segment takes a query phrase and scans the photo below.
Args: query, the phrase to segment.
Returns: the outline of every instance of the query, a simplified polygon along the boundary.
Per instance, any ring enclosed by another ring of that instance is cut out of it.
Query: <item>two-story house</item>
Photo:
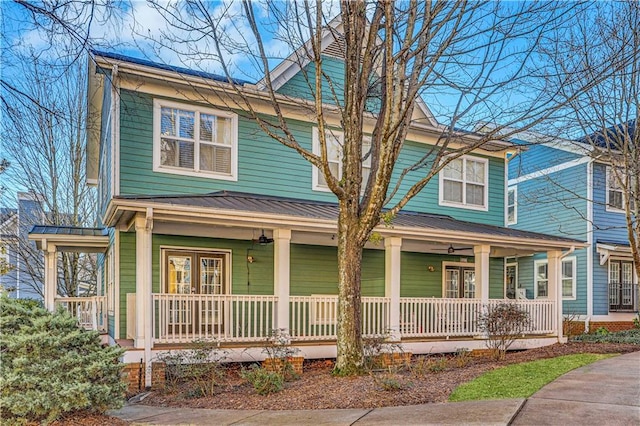
[[[183,347],[196,339],[211,338],[232,346],[230,357],[236,360],[265,357],[259,350],[247,350],[275,329],[285,329],[304,357],[335,357],[337,302],[337,204],[319,172],[295,152],[267,136],[252,119],[225,100],[230,84],[239,85],[258,109],[265,98],[261,86],[109,53],[93,52],[88,93],[91,130],[87,142],[88,182],[98,186],[103,229],[62,230],[51,227],[36,227],[30,235],[43,248],[48,259],[65,249],[103,252],[100,279],[102,291],[87,309],[103,313],[109,340],[127,347],[125,362],[152,361],[157,351]],[[515,152],[513,143],[497,140],[451,162],[389,225],[376,228],[382,241],[367,244],[362,263],[362,328],[364,335],[390,334],[412,353],[444,352],[485,347],[476,319],[484,306],[505,301],[505,258],[545,253],[550,262],[546,299],[517,301],[532,317],[527,336],[515,345],[521,348],[550,344],[562,338],[561,317],[556,303],[561,283],[558,275],[564,253],[583,246],[579,239],[505,228],[507,154]],[[308,98],[297,60],[286,60],[270,76],[287,105],[286,113],[299,141],[309,150],[317,149],[317,120],[307,112]],[[434,147],[443,129],[420,101],[396,168],[396,174]],[[337,115],[326,110],[326,118],[331,128],[329,139],[335,173],[339,176],[342,135]],[[344,64],[338,50],[329,39],[323,62],[333,78],[341,78]],[[56,305],[54,261],[48,263],[45,303],[50,310]],[[470,143],[475,135],[462,136],[460,144]],[[366,128],[371,128],[375,117],[366,117]],[[418,175],[404,179],[406,188]]]
[[[530,230],[587,241],[588,246],[574,251],[562,260],[562,297],[565,319],[581,322],[586,330],[595,330],[603,326],[611,331],[631,328],[638,309],[638,284],[628,239],[624,209],[625,195],[611,176],[611,162],[589,143],[582,141],[555,140],[539,144],[527,144],[523,150],[509,161],[508,202],[508,226],[515,229]],[[524,289],[528,298],[538,300],[547,298],[548,269],[546,255],[540,253],[532,256],[507,259],[507,274],[513,277],[513,287]]]

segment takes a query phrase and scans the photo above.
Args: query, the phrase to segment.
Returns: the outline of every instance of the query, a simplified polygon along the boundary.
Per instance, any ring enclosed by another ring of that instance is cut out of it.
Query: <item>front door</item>
[[[174,332],[187,333],[204,333],[215,332],[222,323],[222,302],[216,298],[207,297],[204,295],[221,295],[226,293],[225,270],[225,253],[192,252],[188,251],[167,251],[165,255],[166,261],[166,291],[170,294],[181,295],[170,300],[168,308],[169,324]],[[201,294],[205,297],[197,297]]]
[[[445,298],[475,298],[475,267],[446,266],[445,271]]]
[[[629,311],[634,310],[634,273],[633,262],[617,260],[609,260],[609,302],[611,311]]]

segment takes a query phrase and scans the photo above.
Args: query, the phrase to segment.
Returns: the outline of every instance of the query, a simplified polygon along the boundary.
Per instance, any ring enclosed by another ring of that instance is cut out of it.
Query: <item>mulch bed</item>
[[[471,380],[485,372],[505,365],[578,353],[626,353],[640,350],[639,345],[627,344],[589,343],[573,342],[523,351],[508,353],[504,361],[496,361],[488,357],[468,357],[461,362],[452,356],[448,356],[446,361],[440,361],[443,356],[414,357],[411,369],[392,374],[381,372],[355,377],[343,378],[331,376],[332,361],[311,361],[305,362],[303,375],[298,379],[286,383],[284,391],[266,396],[258,395],[248,383],[240,378],[238,366],[227,368],[225,381],[219,387],[216,395],[208,397],[196,397],[192,386],[177,387],[154,392],[144,400],[144,404],[157,406],[228,409],[268,409],[272,410],[307,409],[369,408],[443,402],[447,401],[451,393],[458,385]],[[384,390],[382,382],[391,383],[390,390]]]

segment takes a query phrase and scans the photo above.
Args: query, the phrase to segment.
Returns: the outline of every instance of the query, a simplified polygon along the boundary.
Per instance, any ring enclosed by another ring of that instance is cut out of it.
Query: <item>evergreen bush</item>
[[[51,422],[64,413],[80,410],[103,412],[107,409],[121,407],[124,398],[125,384],[121,379],[123,364],[118,361],[124,350],[116,347],[102,347],[98,333],[78,328],[77,320],[61,309],[53,314],[34,304],[27,304],[2,296],[0,300],[0,353],[2,358],[0,364],[0,417],[11,424],[41,421]]]

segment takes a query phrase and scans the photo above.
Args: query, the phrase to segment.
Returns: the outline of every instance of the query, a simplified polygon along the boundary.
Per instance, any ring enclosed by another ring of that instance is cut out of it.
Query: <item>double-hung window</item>
[[[619,179],[625,180],[625,176],[621,170],[615,171],[610,167],[606,167],[607,181],[607,194],[606,192],[607,208],[608,211],[624,211],[625,206],[624,205],[625,200],[624,191],[624,187],[620,183]]]
[[[512,225],[517,223],[517,186],[508,188],[507,194],[507,225]]]
[[[340,131],[325,129],[325,138],[327,149],[327,161],[332,175],[339,180],[342,178],[342,167],[344,139],[344,134]],[[364,186],[369,178],[371,166],[371,158],[370,154],[371,144],[371,138],[364,135],[362,146],[362,181]],[[317,167],[313,166],[313,175],[312,180],[313,186],[312,190],[324,191],[328,191],[329,189],[324,175]],[[317,155],[321,155],[321,148],[318,128],[313,127],[313,153]]]
[[[155,99],[154,104],[154,171],[186,175],[191,175],[228,180],[237,180],[237,115],[228,112],[159,100]]]
[[[482,158],[467,156],[463,156],[450,161],[439,173],[439,203],[440,205],[482,210],[488,210],[488,161]]]
[[[576,257],[571,257],[562,260],[561,265],[561,277],[562,295],[563,299],[576,299],[576,286],[577,276]],[[535,292],[536,298],[547,298],[549,295],[548,265],[547,260],[535,261],[534,268],[535,273],[534,280]]]

